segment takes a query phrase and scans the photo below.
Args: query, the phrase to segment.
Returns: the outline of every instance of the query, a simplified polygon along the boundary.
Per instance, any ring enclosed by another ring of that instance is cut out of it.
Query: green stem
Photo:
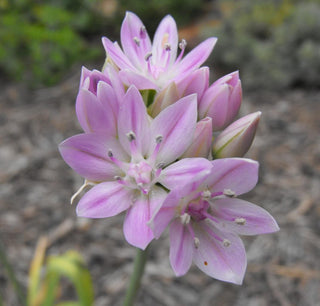
[[[148,246],[145,250],[137,249],[136,258],[135,256],[134,265],[134,269],[130,279],[129,285],[127,289],[125,298],[123,306],[132,306],[139,289],[145,266],[147,259],[148,253]]]
[[[19,301],[21,305],[25,305],[25,303],[26,299],[22,289],[22,287],[19,283],[16,277],[13,269],[7,258],[6,253],[1,241],[0,242],[0,262],[3,266],[5,269],[7,273],[7,275],[10,281],[11,282],[16,293]]]

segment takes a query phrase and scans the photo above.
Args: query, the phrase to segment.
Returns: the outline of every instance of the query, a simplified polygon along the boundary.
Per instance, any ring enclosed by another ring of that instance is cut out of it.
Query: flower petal
[[[104,218],[114,216],[129,208],[132,203],[132,191],[129,189],[127,189],[122,185],[117,182],[105,182],[99,184],[95,186],[83,196],[77,206],[76,212],[79,217],[96,218]]]
[[[136,87],[131,86],[128,90],[124,98],[124,100],[119,112],[118,123],[118,129],[119,139],[124,148],[125,148],[129,154],[132,153],[130,147],[130,142],[127,135],[129,132],[133,132],[136,136],[135,142],[139,153],[143,154],[144,156],[147,152],[150,140],[149,122],[146,107],[140,94]]]
[[[168,15],[163,18],[156,31],[154,36],[152,50],[153,55],[152,60],[156,65],[161,65],[166,60],[169,66],[174,63],[176,59],[177,54],[178,40],[178,33],[176,23],[172,16]],[[164,57],[170,56],[168,60]]]
[[[207,117],[199,121],[198,120],[192,142],[188,149],[183,153],[182,157],[201,157],[208,158],[210,154],[210,152],[212,141],[212,119],[209,117]]]
[[[195,235],[199,240],[199,247],[194,252],[194,261],[198,268],[208,275],[216,279],[237,284],[241,284],[242,283],[247,263],[245,250],[241,239],[236,235],[220,231],[212,226],[206,224],[203,220],[201,223],[195,224],[194,229]]]
[[[128,211],[125,219],[123,228],[125,237],[129,244],[142,249],[145,249],[150,242],[154,237],[152,230],[148,225],[148,224],[157,207],[161,206],[167,194],[165,190],[158,187],[154,187],[148,196],[144,195],[139,196],[134,202],[131,207]]]
[[[103,44],[107,54],[117,66],[121,69],[131,69],[135,70],[135,68],[116,42],[112,43],[108,38],[104,37],[103,36],[102,41]]]
[[[157,162],[160,163],[167,164],[174,161],[186,151],[191,142],[196,125],[197,115],[197,107],[196,94],[190,95],[181,99],[177,102],[169,106],[165,109],[155,118],[151,124],[151,134],[155,138],[161,135],[163,139],[157,157]]]
[[[174,271],[177,276],[181,276],[185,274],[189,269],[191,265],[194,251],[194,241],[189,232],[186,226],[182,225],[179,219],[175,219],[177,220],[173,221],[170,227],[170,262],[172,267]]]
[[[214,214],[221,222],[217,223],[217,227],[221,229],[241,235],[255,235],[275,232],[279,230],[277,223],[273,217],[265,210],[258,206],[246,201],[232,198],[233,199],[221,199],[214,201]]]
[[[135,67],[140,68],[146,66],[145,55],[151,51],[151,42],[149,37],[142,22],[138,16],[131,12],[127,12],[121,27],[121,44],[125,54],[128,57]]]
[[[213,166],[211,172],[212,174],[208,176],[208,178],[205,183],[209,188],[213,192],[217,192],[222,191],[222,192],[226,189],[231,189],[236,195],[240,195],[249,191],[254,188],[258,180],[258,169],[259,163],[250,159],[240,158],[227,158],[225,159],[217,159],[212,161]]]
[[[148,78],[143,75],[139,72],[136,72],[128,69],[124,69],[119,72],[119,75],[123,83],[124,83],[129,86],[131,85],[135,85],[139,90],[148,89],[158,89],[157,85],[152,80],[152,78]]]
[[[169,189],[172,189],[178,186],[181,186],[186,184],[193,180],[196,180],[201,177],[206,176],[209,174],[212,167],[211,163],[209,160],[202,158],[185,158],[170,165],[163,170],[160,177],[159,182]]]
[[[84,131],[88,133],[93,132],[105,131],[107,134],[109,131],[108,129],[110,122],[108,122],[107,113],[96,96],[91,92],[86,89],[81,88],[79,92],[76,102],[76,111],[79,122]]]
[[[187,74],[188,74],[193,70],[197,68],[206,61],[212,51],[213,48],[217,40],[218,39],[213,37],[207,39],[200,44],[190,52],[182,59],[180,63],[177,63],[176,71],[177,79],[181,76],[180,78],[184,77],[186,73]]]
[[[112,149],[113,155],[122,160],[128,160],[128,157],[123,150],[116,139],[112,138],[107,139],[104,135],[96,134],[80,134],[69,138],[60,144],[59,149],[62,156],[66,163],[79,174],[89,180],[96,181],[113,180],[114,176],[119,175],[119,168],[110,161],[107,154],[109,149]]]

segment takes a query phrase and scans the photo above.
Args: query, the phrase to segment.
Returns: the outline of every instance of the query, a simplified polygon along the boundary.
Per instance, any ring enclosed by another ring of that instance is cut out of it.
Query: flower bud
[[[109,79],[106,75],[101,72],[97,70],[93,70],[91,71],[84,67],[82,67],[79,89],[83,88],[88,90],[92,93],[96,95],[97,93],[97,89],[99,81],[102,81],[107,83],[110,84],[110,80]]]
[[[208,116],[212,118],[213,131],[217,131],[222,129],[229,125],[233,121],[237,114],[241,105],[242,95],[241,82],[239,78],[239,73],[236,71],[225,76],[221,78],[212,84],[205,92],[199,104],[199,117],[203,118]]]
[[[149,110],[150,114],[152,117],[156,117],[163,109],[179,100],[179,97],[176,84],[172,82],[163,90],[158,94],[156,96],[154,102],[150,105]]]
[[[202,157],[207,158],[209,157],[212,141],[212,120],[210,117],[206,117],[197,123],[192,143],[186,151],[182,156],[182,158],[195,157]]]
[[[201,67],[201,68],[194,71],[186,77],[181,80],[177,82],[177,88],[179,95],[179,97],[183,97],[191,94],[196,93],[198,98],[198,101],[200,101],[205,91],[208,89],[209,85],[209,68],[207,67]]]
[[[248,115],[241,118],[230,125],[223,131],[217,137],[214,141],[213,146],[213,155],[214,159],[219,158],[242,157],[247,152],[251,145],[254,138],[261,115],[260,111]]]

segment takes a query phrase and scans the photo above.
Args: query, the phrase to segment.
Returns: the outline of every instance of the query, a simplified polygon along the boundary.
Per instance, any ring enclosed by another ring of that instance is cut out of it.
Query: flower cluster
[[[142,22],[135,14],[128,12],[123,22],[121,30],[121,48],[117,42],[113,43],[106,36],[102,40],[108,57],[102,71],[82,69],[79,91],[76,102],[76,114],[84,133],[69,138],[60,144],[60,152],[67,164],[86,180],[72,200],[88,185],[93,186],[80,200],[77,206],[77,216],[92,218],[107,218],[126,211],[123,228],[125,238],[131,245],[144,249],[169,226],[170,230],[170,262],[177,276],[185,274],[193,262],[208,275],[221,280],[241,284],[246,267],[245,250],[239,235],[254,235],[278,231],[277,223],[270,214],[257,206],[236,197],[249,191],[256,185],[258,176],[258,163],[243,157],[252,143],[261,113],[257,112],[235,120],[241,104],[242,96],[241,84],[238,72],[231,73],[209,85],[209,67],[200,67],[209,56],[216,42],[216,38],[208,38],[185,56],[186,40],[178,41],[177,25],[171,16],[166,16],[159,24],[152,43]]]

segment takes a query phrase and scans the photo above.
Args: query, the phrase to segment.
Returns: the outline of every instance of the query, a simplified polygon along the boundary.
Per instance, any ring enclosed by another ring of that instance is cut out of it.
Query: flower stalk
[[[142,250],[138,248],[134,262],[134,267],[133,272],[130,279],[128,288],[127,289],[123,306],[132,306],[136,297],[137,294],[140,287],[141,281],[144,271],[147,260],[149,247],[148,247],[144,250]]]

